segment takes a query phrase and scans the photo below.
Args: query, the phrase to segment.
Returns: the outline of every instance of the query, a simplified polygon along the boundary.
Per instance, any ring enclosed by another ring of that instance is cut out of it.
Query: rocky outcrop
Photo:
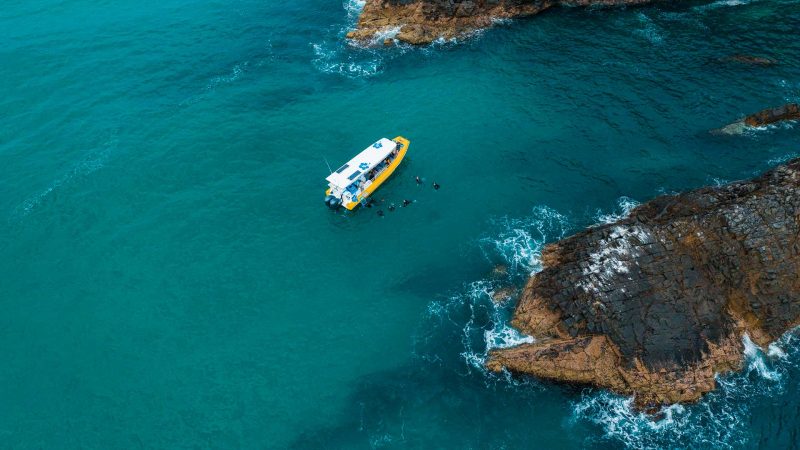
[[[746,116],[745,118],[719,129],[712,130],[711,134],[723,134],[732,135],[741,134],[749,127],[758,127],[773,124],[778,122],[796,120],[800,119],[800,105],[794,103],[790,103],[779,107],[766,109],[751,115]]]
[[[793,103],[778,107],[767,109],[748,116],[744,119],[744,123],[748,126],[754,127],[757,126],[763,126],[782,121],[795,120],[800,119],[800,105]]]
[[[357,29],[348,33],[347,38],[360,41],[375,41],[377,37],[394,36],[397,40],[416,45],[430,43],[440,38],[449,39],[455,38],[478,29],[490,27],[499,20],[536,14],[557,5],[578,6],[600,5],[613,6],[650,3],[650,0],[367,0],[358,21]]]
[[[695,401],[715,387],[715,374],[739,368],[743,357],[743,334],[763,347],[800,322],[800,158],[752,180],[659,197],[634,209],[628,217],[612,224],[594,227],[546,247],[542,256],[544,269],[527,282],[511,323],[521,331],[537,338],[534,343],[493,351],[487,363],[490,369],[530,374],[547,379],[594,385],[635,397],[635,405],[644,408],[673,403]]]

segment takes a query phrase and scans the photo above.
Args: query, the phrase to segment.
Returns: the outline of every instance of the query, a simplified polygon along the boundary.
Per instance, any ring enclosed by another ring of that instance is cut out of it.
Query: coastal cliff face
[[[429,43],[440,38],[451,39],[481,28],[489,27],[498,20],[533,15],[557,5],[572,6],[586,6],[595,5],[614,6],[650,3],[650,0],[367,0],[358,21],[357,29],[348,33],[347,37],[354,40],[365,41],[373,40],[378,36],[393,36],[400,41],[416,45]]]
[[[670,403],[694,401],[715,388],[714,374],[740,368],[745,333],[758,345],[765,346],[799,323],[800,315],[800,158],[752,180],[696,190],[682,194],[659,197],[634,209],[628,217],[612,224],[594,227],[546,247],[542,256],[545,268],[528,281],[513,317],[513,326],[536,338],[535,342],[490,353],[488,368],[529,374],[548,379],[594,385],[635,397],[635,404],[642,409]]]

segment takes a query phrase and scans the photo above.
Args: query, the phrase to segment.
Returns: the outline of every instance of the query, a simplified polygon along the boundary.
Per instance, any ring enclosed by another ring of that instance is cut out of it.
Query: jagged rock
[[[748,115],[743,119],[716,130],[712,130],[710,133],[720,135],[720,134],[735,135],[741,134],[749,127],[756,127],[763,126],[782,121],[796,120],[800,119],[800,105],[792,103],[778,107],[766,109],[754,114]]]
[[[707,187],[681,194],[659,197],[634,209],[628,217],[615,223],[591,228],[546,247],[543,252],[544,269],[527,282],[511,323],[521,331],[537,338],[534,343],[492,351],[487,364],[491,370],[508,370],[560,381],[592,384],[635,397],[636,406],[643,408],[678,402],[693,402],[715,387],[715,374],[740,368],[743,356],[743,336],[746,332],[757,345],[766,346],[800,321],[800,158],[754,179],[718,187]]]
[[[605,6],[628,5],[648,3],[652,0],[367,0],[358,21],[357,29],[348,33],[346,38],[359,41],[371,41],[375,35],[391,29],[400,29],[395,39],[415,45],[426,44],[441,38],[449,40],[478,29],[490,27],[498,20],[533,15],[557,5],[577,6],[601,5]]]
[[[781,121],[794,120],[800,119],[800,105],[792,103],[778,107],[764,110],[748,116],[744,120],[745,124],[749,126],[762,126]]]

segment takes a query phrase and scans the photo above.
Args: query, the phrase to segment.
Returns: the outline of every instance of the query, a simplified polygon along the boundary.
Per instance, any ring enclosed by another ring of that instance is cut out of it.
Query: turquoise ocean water
[[[353,26],[360,4],[327,0],[265,1],[5,0],[0,17],[0,448],[502,448],[783,447],[797,444],[800,421],[800,355],[792,334],[764,353],[749,345],[745,372],[720,378],[720,389],[696,405],[668,408],[663,421],[653,422],[628,410],[627,399],[596,390],[486,374],[481,365],[488,349],[526,340],[506,326],[512,305],[494,306],[488,295],[503,284],[520,284],[537,268],[540,246],[662,193],[749,177],[800,153],[797,128],[792,123],[726,138],[706,133],[748,113],[800,99],[800,3],[782,0],[684,2],[615,10],[564,9],[509,23],[460,41],[419,48],[359,49],[344,44],[341,36]],[[322,205],[326,163],[338,165],[380,137],[400,134],[412,139],[408,160],[377,196],[387,202],[415,201],[380,218],[374,209],[334,214]],[[775,67],[748,67],[719,60],[740,52],[778,59]],[[497,263],[510,268],[499,281],[488,274]]]

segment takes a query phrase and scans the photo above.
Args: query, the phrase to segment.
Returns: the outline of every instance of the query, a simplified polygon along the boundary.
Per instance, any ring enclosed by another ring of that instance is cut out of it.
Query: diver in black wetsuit
[[[402,206],[405,207],[411,204],[413,202],[410,200],[404,199],[402,203]]]
[[[434,181],[432,187],[433,185],[434,190],[438,190],[440,187],[440,185]]]
[[[391,212],[395,211],[396,208],[394,204],[393,203],[389,205],[388,210]]]
[[[419,176],[416,176],[415,179],[417,184],[420,185],[422,184],[422,182]]]
[[[384,214],[383,210],[379,210],[378,209],[377,214],[379,217],[383,217],[384,215]]]

